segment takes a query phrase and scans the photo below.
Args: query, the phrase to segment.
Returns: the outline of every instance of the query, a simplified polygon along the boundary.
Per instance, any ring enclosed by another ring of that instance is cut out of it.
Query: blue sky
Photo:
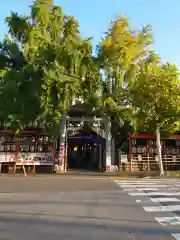
[[[55,0],[55,3],[62,6],[67,14],[74,15],[79,21],[81,28],[81,32],[84,37],[89,37],[94,36],[94,47],[98,42],[103,34],[106,30],[109,22],[115,18],[120,13],[122,13],[129,18],[130,22],[134,28],[139,29],[142,25],[151,24],[153,28],[154,40],[154,48],[160,55],[163,61],[168,61],[177,64],[180,69],[180,0],[110,0]],[[4,18],[9,14],[11,10],[23,13],[28,11],[28,6],[32,4],[32,0],[2,0],[0,11],[0,38],[2,38],[7,29],[4,23]]]

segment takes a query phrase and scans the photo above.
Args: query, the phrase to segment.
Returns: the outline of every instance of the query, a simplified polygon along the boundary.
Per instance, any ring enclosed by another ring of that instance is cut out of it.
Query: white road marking
[[[137,191],[137,189],[135,188],[130,188],[126,189],[122,189],[127,192],[133,191]]]
[[[166,197],[168,198],[151,198],[149,199],[153,202],[159,203],[164,202],[180,202],[180,199],[176,198],[170,198]]]
[[[148,200],[136,200],[137,203],[150,203],[152,201]]]
[[[156,182],[154,183],[158,182],[159,184],[159,182],[168,183],[173,183],[180,184],[180,180],[175,180],[169,179],[163,180],[152,179],[148,180],[135,180],[131,181],[119,180],[113,180],[114,182],[121,183],[152,183]]]
[[[146,188],[147,186],[147,184],[143,184],[145,185],[120,185],[120,187],[124,188],[128,188],[128,187],[132,188],[133,187]],[[167,185],[151,185],[153,184],[149,185],[148,183],[148,187],[157,188],[161,188],[162,187],[163,188],[169,186]]]
[[[136,193],[127,193],[131,196],[176,196],[180,195],[180,192],[151,192],[147,193],[143,192],[138,192]]]
[[[172,235],[172,238],[173,236],[175,240],[180,240],[180,233],[175,233],[177,234],[174,233],[170,235]]]
[[[146,184],[167,184],[167,182],[160,182],[152,181],[154,182],[150,181],[152,182],[149,181],[147,182],[115,182],[118,184],[126,185],[127,184],[128,185],[133,184],[131,185],[136,185],[141,184],[139,185]]]
[[[180,205],[169,205],[167,206],[154,206],[148,207],[150,206],[144,207],[142,208],[147,212],[167,212],[180,211]]]
[[[122,189],[127,192],[134,191],[134,192],[137,191],[158,191],[158,189],[156,188],[124,188],[126,189]]]
[[[121,185],[145,185],[143,184],[153,185],[157,184],[162,185],[173,185],[177,187],[179,187],[180,185],[180,181],[135,181],[131,182],[127,181],[126,182],[118,181],[114,181],[116,184]]]
[[[176,216],[172,217],[155,217],[155,220],[161,224],[162,225],[180,225],[180,217]]]
[[[168,190],[178,190],[180,188],[174,187],[170,188],[166,189]]]
[[[139,191],[158,191],[158,189],[156,188],[135,188]]]
[[[127,184],[139,184],[143,183],[141,184],[150,183],[159,183],[163,181],[131,181],[133,182],[129,181],[124,182],[122,181],[116,181],[116,183]],[[177,182],[177,184],[178,184],[178,183]]]

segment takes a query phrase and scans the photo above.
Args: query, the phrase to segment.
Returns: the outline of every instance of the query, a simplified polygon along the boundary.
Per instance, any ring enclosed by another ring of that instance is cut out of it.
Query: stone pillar
[[[106,144],[106,172],[110,172],[111,166],[111,160],[112,162],[111,155],[111,125],[110,118],[106,118],[105,123],[105,128]]]
[[[112,139],[111,130],[111,123],[110,118],[106,118],[105,123],[106,128],[105,126],[106,145],[106,172],[114,172],[118,171],[118,166],[115,165],[115,141],[116,140]]]

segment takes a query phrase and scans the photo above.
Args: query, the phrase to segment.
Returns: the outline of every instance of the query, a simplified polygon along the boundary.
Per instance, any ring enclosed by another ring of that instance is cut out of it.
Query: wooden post
[[[18,160],[19,148],[18,140],[16,138],[16,147],[15,160],[13,170],[13,176],[15,176],[16,172],[16,166],[17,168],[16,164],[17,160]]]
[[[31,173],[31,165],[28,166],[28,172],[27,170],[28,174]]]
[[[15,176],[16,172],[16,162],[14,162],[13,172],[13,176]]]
[[[33,176],[37,175],[36,174],[36,165],[34,163],[33,168]]]
[[[164,154],[165,168],[166,172],[168,170],[167,161],[166,148],[166,140],[164,138]]]
[[[150,162],[149,153],[147,154],[148,162],[148,172],[150,172]]]
[[[165,165],[165,169],[167,172],[167,158],[165,153],[164,157]]]
[[[22,167],[24,175],[24,176],[28,176],[27,175],[24,163],[23,162]]]

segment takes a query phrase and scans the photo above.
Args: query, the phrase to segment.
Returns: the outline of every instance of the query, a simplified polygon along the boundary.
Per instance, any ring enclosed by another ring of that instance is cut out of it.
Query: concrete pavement
[[[169,231],[158,224],[151,215],[147,214],[140,205],[136,203],[132,197],[128,195],[125,191],[117,186],[111,179],[105,178],[87,177],[84,176],[80,177],[4,177],[0,178],[0,239],[17,240],[21,239],[30,240],[62,239],[95,240],[102,238],[104,240],[145,240],[172,240]]]

